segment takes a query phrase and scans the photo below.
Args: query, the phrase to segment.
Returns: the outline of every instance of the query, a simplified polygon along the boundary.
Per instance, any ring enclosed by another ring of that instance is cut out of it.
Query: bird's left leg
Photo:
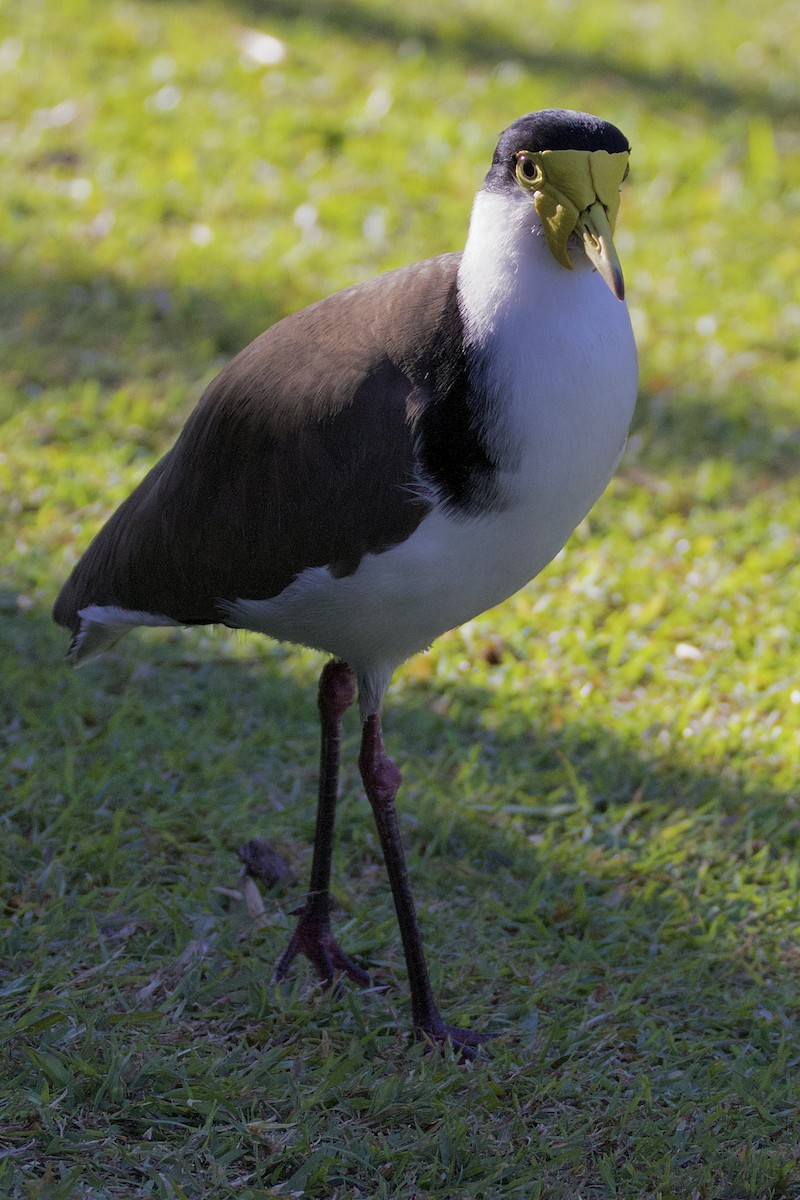
[[[301,953],[308,958],[326,986],[330,986],[336,972],[343,972],[360,985],[367,986],[371,983],[369,975],[343,952],[332,935],[330,921],[330,881],[336,805],[337,801],[342,717],[355,698],[355,686],[352,673],[345,663],[335,660],[326,664],[320,677],[318,696],[321,730],[319,793],[310,883],[307,899],[299,913],[297,925],[288,946],[276,964],[275,981],[284,979],[293,960]]]

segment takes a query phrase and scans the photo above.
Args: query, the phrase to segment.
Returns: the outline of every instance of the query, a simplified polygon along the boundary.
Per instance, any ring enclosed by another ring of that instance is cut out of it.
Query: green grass
[[[799,533],[800,42],[793,4],[582,2],[536,5],[364,0],[6,1],[0,4],[0,512],[3,803],[0,1001],[0,1191],[19,1198],[237,1197],[433,1200],[742,1200],[800,1196],[798,863],[800,738]],[[400,671],[386,708],[387,744],[404,769],[402,815],[434,980],[447,1019],[499,1033],[473,1066],[426,1054],[410,1041],[406,982],[390,898],[356,768],[358,727],[348,721],[335,885],[340,939],[390,986],[384,992],[320,995],[302,963],[280,991],[268,983],[303,891],[314,819],[316,656],[229,634],[144,632],[77,674],[63,664],[64,638],[48,621],[51,598],[93,531],[171,441],[207,381],[231,353],[275,318],[358,278],[462,244],[470,206],[498,131],[520,112],[553,104],[591,109],[619,123],[635,147],[618,240],[642,353],[642,396],[630,449],[617,479],[558,560],[521,595],[442,640]],[[236,847],[256,834],[277,843],[297,877],[266,895],[267,923],[256,929],[240,899]],[[286,60],[268,68],[242,55],[245,28],[268,31],[286,44]]]

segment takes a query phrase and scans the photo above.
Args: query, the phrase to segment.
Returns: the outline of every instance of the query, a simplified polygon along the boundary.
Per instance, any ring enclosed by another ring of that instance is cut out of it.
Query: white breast
[[[496,446],[504,466],[500,484],[506,503],[502,511],[469,518],[448,516],[441,508],[431,512],[407,541],[380,555],[365,555],[354,574],[336,579],[325,566],[304,572],[281,595],[269,600],[240,600],[226,609],[229,623],[328,651],[347,661],[357,672],[385,674],[440,635],[506,598],[539,572],[558,551],[604,489],[622,453],[634,405],[637,379],[636,354],[627,311],[584,260],[571,272],[555,263],[543,237],[532,229],[536,214],[525,196],[523,207],[507,197],[481,192],[477,197],[459,280],[468,338],[487,364],[485,381],[497,398]]]

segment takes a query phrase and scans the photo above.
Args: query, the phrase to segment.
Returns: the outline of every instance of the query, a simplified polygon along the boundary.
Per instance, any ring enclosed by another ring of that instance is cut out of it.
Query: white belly
[[[474,517],[449,516],[442,508],[433,510],[405,542],[379,555],[365,555],[354,574],[336,579],[326,567],[305,570],[283,593],[269,600],[241,600],[225,608],[228,623],[327,651],[348,662],[358,673],[379,670],[385,674],[440,635],[506,598],[526,583],[552,559],[607,485],[623,449],[636,395],[636,356],[627,311],[592,271],[567,272],[553,262],[554,303],[541,312],[541,305],[515,304],[512,318],[495,330],[497,371],[503,382],[503,422],[499,436],[509,451],[509,470],[500,478],[507,503],[502,511]],[[564,287],[570,304],[559,305],[558,287]],[[566,321],[554,318],[557,312],[569,314]]]

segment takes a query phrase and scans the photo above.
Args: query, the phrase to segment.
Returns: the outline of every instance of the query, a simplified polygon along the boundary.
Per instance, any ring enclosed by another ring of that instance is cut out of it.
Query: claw
[[[334,938],[327,923],[309,915],[305,906],[300,909],[298,922],[287,947],[278,960],[274,973],[274,982],[280,982],[286,978],[289,968],[296,957],[301,954],[308,958],[326,988],[332,985],[337,972],[347,975],[353,982],[363,987],[370,987],[371,976],[342,950]]]
[[[418,1038],[427,1043],[426,1050],[443,1049],[449,1041],[458,1057],[463,1061],[470,1061],[474,1059],[480,1046],[491,1039],[493,1035],[455,1027],[444,1022],[437,1016],[423,1025],[419,1024],[415,1025],[415,1032]]]

